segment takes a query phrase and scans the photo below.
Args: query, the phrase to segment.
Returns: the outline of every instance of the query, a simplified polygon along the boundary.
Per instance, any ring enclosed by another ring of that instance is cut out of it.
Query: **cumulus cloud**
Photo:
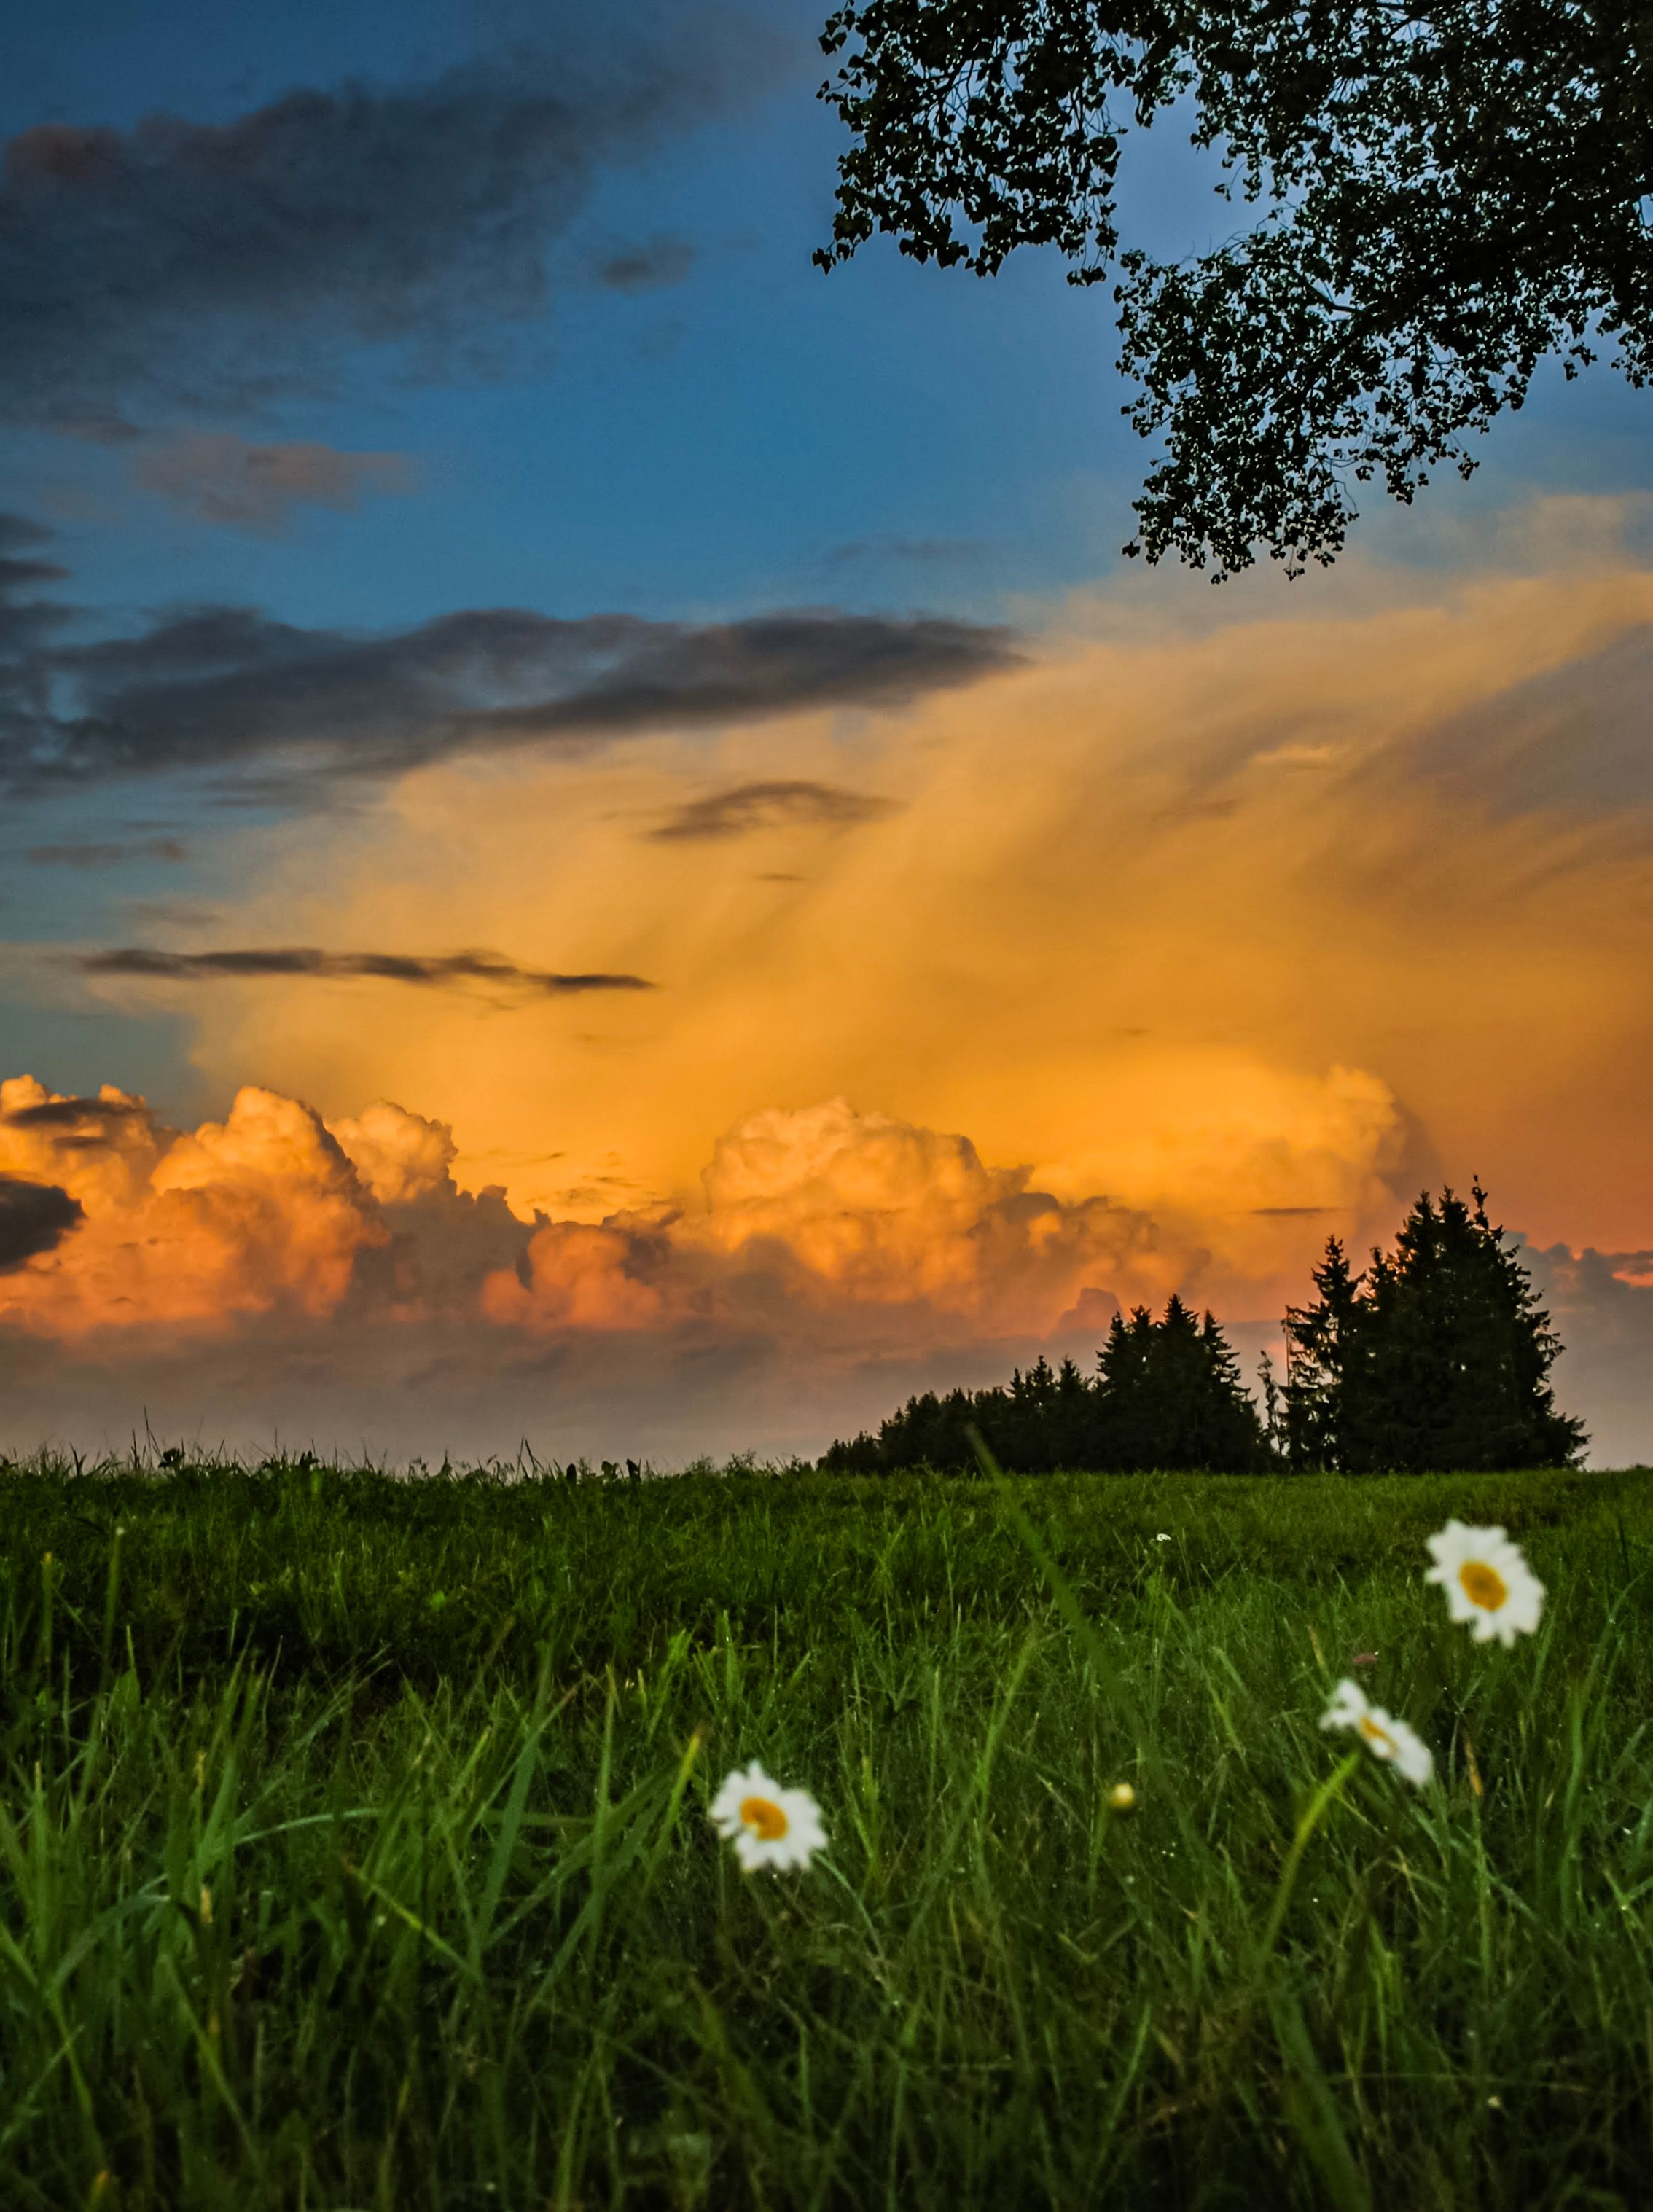
[[[707,1206],[700,1232],[715,1249],[752,1262],[778,1263],[794,1294],[823,1303],[925,1303],[939,1310],[1000,1320],[1006,1326],[1049,1325],[1088,1287],[1171,1285],[1198,1275],[1206,1257],[1195,1248],[1164,1250],[1153,1220],[1097,1194],[1067,1202],[1031,1187],[1029,1169],[987,1167],[968,1138],[856,1110],[842,1097],[805,1109],[766,1109],[746,1115],[718,1142],[703,1176]]]
[[[0,1328],[32,1340],[27,1360],[9,1355],[6,1445],[26,1448],[47,1432],[90,1443],[144,1407],[243,1443],[286,1431],[402,1452],[509,1450],[530,1431],[544,1449],[628,1450],[681,1459],[700,1448],[807,1449],[876,1418],[914,1389],[994,1380],[1042,1348],[1088,1355],[1120,1305],[1180,1290],[1202,1301],[1210,1256],[1184,1236],[1097,1193],[1065,1200],[1036,1187],[1026,1169],[988,1164],[967,1137],[832,1102],[748,1113],[716,1143],[692,1200],[587,1221],[522,1215],[497,1186],[469,1194],[454,1183],[455,1139],[445,1124],[383,1099],[329,1124],[297,1100],[244,1088],[222,1121],[169,1130],[139,1097],[106,1085],[94,1097],[61,1096],[23,1077],[0,1085]],[[1589,1413],[1598,1465],[1647,1455],[1646,1374],[1653,1354],[1653,1255],[1556,1248],[1522,1253],[1569,1347],[1557,1376],[1564,1402]]]
[[[227,432],[191,431],[180,434],[143,451],[133,463],[133,480],[195,521],[275,535],[286,527],[296,507],[321,506],[339,512],[354,512],[365,496],[408,493],[414,487],[415,471],[406,455],[385,452],[349,452],[317,442],[256,443]]]
[[[547,48],[477,59],[422,85],[301,89],[220,125],[155,113],[126,131],[81,123],[45,122],[7,142],[0,165],[0,322],[9,335],[0,366],[0,414],[67,426],[208,405],[248,407],[318,382],[352,346],[389,349],[425,373],[476,373],[486,334],[541,317],[548,303],[547,250],[581,210],[599,168],[646,154],[670,133],[699,123],[763,74],[767,44],[756,27],[720,10],[697,10],[692,38],[655,26],[652,37],[581,40],[571,10]]]
[[[681,1309],[673,1279],[673,1255],[666,1235],[612,1219],[597,1225],[569,1222],[548,1223],[534,1232],[518,1270],[491,1273],[483,1285],[483,1310],[490,1320],[542,1334],[557,1334],[569,1330],[634,1331],[658,1328]]]
[[[451,1185],[451,1167],[457,1151],[451,1132],[445,1126],[382,1099],[368,1106],[360,1116],[342,1118],[331,1125],[332,1133],[375,1201],[385,1205],[411,1202],[431,1196]]]
[[[85,1218],[52,1249],[0,1279],[0,1316],[46,1336],[75,1338],[114,1327],[221,1334],[241,1318],[284,1308],[319,1321],[335,1310],[348,1291],[358,1253],[384,1239],[347,1158],[313,1113],[296,1102],[253,1086],[240,1090],[226,1120],[182,1135],[159,1126],[141,1100],[106,1087],[95,1100],[62,1097],[23,1077],[0,1084],[0,1171],[49,1179],[80,1205]]]
[[[513,994],[544,997],[653,989],[647,979],[622,973],[563,973],[532,969],[490,952],[422,956],[369,952],[331,953],[308,947],[262,947],[180,952],[125,946],[77,957],[76,964],[84,974],[192,983],[220,979],[297,978],[389,981],[427,988],[461,988],[474,984],[495,987]]]
[[[754,781],[715,792],[678,807],[665,822],[648,834],[658,842],[705,842],[731,839],[768,829],[794,824],[843,828],[873,820],[892,811],[892,801],[805,779]]]
[[[65,644],[56,635],[72,611],[33,589],[62,573],[48,562],[0,561],[0,785],[21,792],[146,773],[235,771],[242,789],[255,769],[298,799],[331,778],[383,776],[481,749],[581,748],[648,731],[743,723],[839,707],[902,706],[939,689],[967,685],[1016,664],[1009,631],[937,616],[881,617],[813,608],[702,625],[607,614],[565,620],[524,610],[473,610],[441,616],[407,631],[362,636],[278,623],[253,609],[210,605],[158,617],[133,634]],[[787,805],[768,778],[770,811]]]
[[[1200,1273],[1198,1249],[1165,1245],[1152,1220],[1097,1195],[1067,1203],[1030,1187],[1028,1170],[986,1166],[968,1139],[854,1109],[842,1099],[805,1109],[763,1109],[744,1117],[715,1146],[696,1205],[613,1213],[598,1223],[515,1214],[497,1187],[471,1195],[453,1183],[454,1139],[446,1126],[385,1100],[328,1125],[301,1103],[250,1086],[238,1093],[227,1120],[185,1133],[164,1127],[142,1099],[107,1086],[95,1097],[62,1097],[23,1077],[0,1087],[0,1189],[50,1189],[19,1225],[41,1239],[0,1292],[0,1314],[49,1337],[183,1327],[216,1333],[277,1310],[324,1319],[343,1307],[406,1316],[447,1310],[543,1338],[581,1332],[658,1330],[690,1320],[781,1329],[830,1310],[909,1308],[921,1336],[936,1319],[989,1331],[1049,1328],[1081,1297],[1165,1290]]]

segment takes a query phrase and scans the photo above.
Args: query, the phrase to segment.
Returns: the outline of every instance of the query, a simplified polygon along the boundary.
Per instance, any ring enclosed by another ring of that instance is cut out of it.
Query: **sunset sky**
[[[988,283],[871,248],[829,278],[809,262],[830,229],[838,126],[816,100],[819,3],[588,10],[536,0],[313,0],[234,11],[199,0],[13,0],[0,119],[0,1449],[157,1438],[418,1457],[540,1455],[812,1454],[925,1387],[1001,1379],[1042,1349],[1090,1361],[1115,1306],[1182,1293],[1218,1313],[1251,1368],[1332,1231],[1364,1253],[1422,1187],[1484,1182],[1566,1340],[1558,1395],[1591,1426],[1596,1464],[1653,1459],[1653,395],[1555,374],[1483,444],[1481,469],[1395,511],[1374,490],[1346,558],[1295,583],[1271,567],[1228,583],[1121,558],[1146,454],[1124,422],[1108,301],[1030,256]],[[1202,246],[1231,223],[1164,130],[1127,165],[1129,220],[1153,245]]]

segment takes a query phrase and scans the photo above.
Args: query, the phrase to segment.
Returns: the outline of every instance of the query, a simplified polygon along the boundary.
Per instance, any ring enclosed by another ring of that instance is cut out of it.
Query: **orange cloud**
[[[254,1086],[240,1090],[226,1120],[182,1135],[161,1127],[141,1100],[106,1085],[95,1100],[67,1099],[24,1076],[0,1085],[0,1171],[64,1188],[82,1203],[85,1218],[57,1247],[0,1279],[0,1315],[41,1334],[77,1338],[103,1328],[169,1328],[222,1334],[242,1318],[282,1307],[318,1320],[337,1309],[349,1288],[359,1253],[387,1240],[349,1162],[314,1113],[295,1101]]]
[[[1213,592],[1160,575],[1080,595],[1054,616],[1029,664],[910,708],[623,741],[576,758],[470,760],[410,773],[377,807],[275,834],[250,854],[238,939],[430,950],[434,895],[454,945],[488,944],[542,968],[645,973],[659,988],[625,999],[501,1007],[353,981],[101,981],[99,996],[190,1008],[199,1066],[227,1088],[255,1060],[333,1121],[386,1090],[455,1129],[459,1187],[502,1186],[514,1211],[597,1223],[618,1212],[698,1211],[701,1169],[760,1101],[793,1115],[842,1095],[909,1128],[968,1132],[986,1160],[1029,1164],[1025,1191],[1152,1216],[1164,1247],[1209,1253],[1208,1288],[1229,1310],[1276,1313],[1332,1227],[1360,1245],[1426,1180],[1483,1178],[1534,1236],[1622,1248],[1653,1243],[1653,1161],[1644,1139],[1653,921],[1642,892],[1653,840],[1653,778],[1632,791],[1638,645],[1653,624],[1653,581],[1576,502],[1504,529],[1478,573],[1346,565],[1290,590],[1265,577]],[[786,1139],[799,1182],[714,1203],[710,1245],[732,1253],[777,1206],[800,1283],[840,1268],[881,1299],[924,1242],[935,1297],[972,1301],[991,1232],[952,1224],[970,1173],[940,1153],[914,1172],[929,1195],[872,1225],[810,1188],[796,1131]],[[726,835],[661,840],[657,830],[732,791],[875,792],[886,804],[852,819],[761,808],[720,819]]]
[[[374,1200],[383,1204],[407,1203],[452,1188],[450,1170],[457,1149],[450,1129],[382,1098],[367,1108],[360,1116],[338,1119],[330,1125],[331,1132]]]
[[[718,1141],[703,1176],[707,1211],[692,1230],[713,1249],[759,1261],[767,1251],[784,1259],[793,1291],[815,1303],[925,1303],[940,1312],[972,1316],[1008,1328],[1048,1328],[1088,1287],[1142,1294],[1197,1275],[1204,1257],[1196,1249],[1162,1249],[1154,1222],[1097,1194],[1067,1202],[1030,1187],[1030,1170],[985,1167],[969,1139],[854,1109],[841,1097],[806,1109],[768,1109],[747,1115]]]
[[[750,1113],[719,1140],[704,1173],[702,1201],[688,1212],[614,1212],[599,1224],[514,1214],[500,1191],[459,1193],[448,1171],[456,1147],[447,1127],[384,1100],[328,1127],[307,1105],[263,1089],[243,1089],[226,1120],[184,1134],[163,1127],[142,1100],[108,1088],[95,1099],[64,1098],[23,1077],[0,1091],[0,1173],[67,1190],[84,1212],[54,1247],[0,1279],[0,1314],[45,1336],[185,1328],[219,1334],[275,1310],[319,1321],[345,1305],[395,1324],[448,1313],[540,1336],[665,1329],[688,1320],[785,1334],[789,1316],[901,1306],[909,1334],[963,1320],[988,1334],[1048,1330],[1076,1303],[1157,1295],[1199,1277],[1206,1255],[1186,1241],[1163,1240],[1152,1219],[1094,1194],[1067,1200],[1031,1187],[1027,1169],[987,1166],[969,1139],[853,1109],[846,1102]]]
[[[265,1090],[244,1089],[224,1120],[183,1134],[161,1126],[141,1099],[107,1086],[94,1098],[66,1098],[24,1077],[0,1085],[0,1176],[69,1192],[82,1210],[58,1209],[58,1243],[0,1273],[0,1357],[9,1330],[32,1337],[29,1358],[8,1359],[4,1443],[26,1449],[68,1419],[79,1440],[125,1431],[143,1413],[260,1447],[276,1430],[332,1448],[513,1449],[531,1430],[541,1447],[684,1458],[697,1449],[809,1449],[880,1416],[911,1389],[994,1379],[1041,1348],[1088,1356],[1115,1306],[1179,1287],[1203,1298],[1219,1265],[1180,1228],[1093,1192],[1067,1197],[1037,1187],[1027,1169],[986,1163],[969,1139],[834,1101],[746,1114],[714,1145],[696,1205],[677,1212],[616,1212],[599,1224],[517,1216],[497,1188],[467,1195],[451,1179],[455,1139],[445,1126],[383,1100],[330,1129],[304,1104]],[[1572,1256],[1562,1247],[1528,1255],[1569,1344],[1563,1394],[1600,1425],[1598,1459],[1644,1450],[1645,1355],[1653,1311],[1647,1251]],[[1346,1070],[1297,1093],[1298,1128],[1339,1140],[1290,1164],[1237,1154],[1243,1195],[1288,1172],[1328,1197],[1385,1159],[1396,1132],[1386,1097]]]
[[[490,1321],[547,1335],[570,1330],[631,1331],[659,1327],[672,1313],[671,1284],[665,1279],[672,1256],[663,1239],[638,1236],[611,1223],[595,1226],[564,1221],[547,1224],[537,1230],[526,1245],[522,1273],[505,1269],[489,1273],[482,1287],[482,1310]]]

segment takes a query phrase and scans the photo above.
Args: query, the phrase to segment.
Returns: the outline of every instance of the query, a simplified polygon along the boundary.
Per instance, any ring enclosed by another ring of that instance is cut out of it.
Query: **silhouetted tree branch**
[[[1523,400],[1539,362],[1553,353],[1571,378],[1605,341],[1632,385],[1653,374],[1653,9],[1645,0],[849,0],[829,17],[821,42],[840,66],[821,91],[848,126],[831,245],[815,256],[827,268],[882,231],[910,256],[992,275],[1018,246],[1054,245],[1081,285],[1115,274],[1124,370],[1141,388],[1126,410],[1140,435],[1165,444],[1136,504],[1139,533],[1125,550],[1230,574],[1250,565],[1260,546],[1295,574],[1339,552],[1355,514],[1350,484],[1375,480],[1405,503],[1441,465],[1472,472],[1468,439]],[[1124,138],[1187,94],[1196,115],[1193,144],[1215,153],[1249,225],[1205,256],[1169,264],[1120,240],[1115,189]]]

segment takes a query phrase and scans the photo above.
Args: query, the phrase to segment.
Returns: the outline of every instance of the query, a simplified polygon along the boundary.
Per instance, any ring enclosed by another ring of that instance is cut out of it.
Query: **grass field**
[[[632,1484],[389,1478],[297,1465],[252,1472],[0,1470],[0,2203],[8,2208],[394,2208],[1209,2206],[1601,2206],[1648,2203],[1653,2168],[1653,1477],[1632,1474],[1386,1480],[1058,1477],[1018,1483],[736,1473]],[[1509,1525],[1550,1590],[1541,1631],[1507,1651],[1447,1628],[1422,1541],[1449,1516]],[[722,1774],[751,1757],[820,1799],[831,1847],[806,1873],[743,1877],[704,1814]],[[1362,1680],[1433,1744],[1439,1778],[1419,1792],[1316,1723],[1357,1649],[1379,1653]]]

